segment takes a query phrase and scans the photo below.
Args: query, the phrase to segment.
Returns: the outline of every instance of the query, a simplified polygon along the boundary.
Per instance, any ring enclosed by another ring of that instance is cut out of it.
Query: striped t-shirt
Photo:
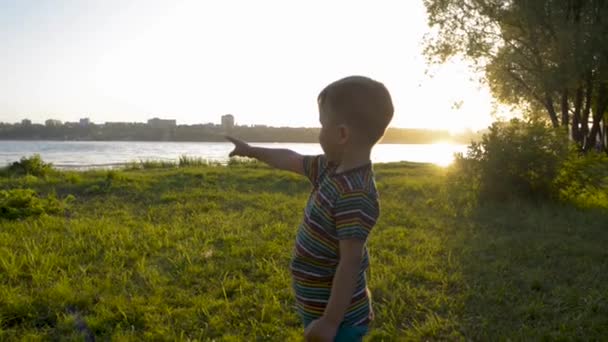
[[[322,316],[330,296],[333,280],[339,261],[339,239],[359,239],[366,240],[379,215],[378,197],[371,164],[339,173],[335,173],[335,166],[327,163],[325,156],[304,156],[304,171],[314,187],[309,197],[304,213],[304,218],[298,229],[294,251],[290,267],[293,279],[293,286],[295,291],[297,311],[304,321],[311,321]],[[371,302],[368,296],[365,272],[369,265],[368,247],[364,247],[362,261],[357,279],[357,284],[342,324],[348,326],[367,325],[371,319]]]

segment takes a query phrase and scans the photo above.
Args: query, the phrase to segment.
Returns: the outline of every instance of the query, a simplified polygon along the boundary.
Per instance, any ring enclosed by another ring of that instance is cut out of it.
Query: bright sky
[[[87,116],[99,124],[108,121],[144,121],[154,116],[177,119],[178,124],[217,122],[222,114],[233,113],[238,124],[263,124],[275,126],[319,126],[316,102],[317,93],[331,81],[353,74],[366,75],[385,83],[392,94],[396,109],[392,127],[448,128],[452,130],[485,128],[491,121],[491,98],[487,90],[471,80],[465,65],[455,63],[433,69],[434,78],[425,74],[427,66],[421,52],[422,35],[428,30],[423,0],[328,1],[246,0],[201,1],[197,0],[0,0],[0,121],[17,122],[26,117],[40,123],[49,117],[71,122]],[[454,103],[461,101],[463,106],[454,109]]]

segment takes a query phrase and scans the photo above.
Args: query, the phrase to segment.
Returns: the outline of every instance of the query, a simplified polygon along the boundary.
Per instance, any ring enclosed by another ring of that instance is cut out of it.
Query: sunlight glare
[[[433,162],[435,164],[442,167],[446,167],[450,165],[454,160],[454,154],[461,151],[462,147],[461,145],[456,145],[448,143],[441,142],[432,145],[432,149],[429,153],[431,154],[430,158]]]
[[[465,153],[467,149],[467,145],[448,143],[450,142],[439,142],[441,143],[429,144],[380,144],[375,146],[372,152],[372,161],[375,163],[382,163],[400,161],[404,161],[422,163],[431,163],[439,166],[446,167],[450,165],[454,160],[454,153]]]

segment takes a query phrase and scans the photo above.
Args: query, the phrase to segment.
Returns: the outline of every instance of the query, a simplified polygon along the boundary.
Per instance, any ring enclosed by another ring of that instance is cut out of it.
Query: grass
[[[0,219],[0,340],[82,340],[89,334],[103,340],[300,341],[303,330],[295,313],[288,266],[296,230],[310,187],[301,176],[271,170],[259,164],[233,163],[225,167],[197,162],[169,168],[140,167],[131,170],[56,172],[46,176],[0,177],[0,190],[33,189],[43,198],[51,194],[61,200],[71,196],[65,211],[17,220]],[[552,203],[536,204],[521,202],[467,206],[451,201],[443,170],[429,165],[404,163],[376,165],[378,186],[381,192],[382,216],[370,237],[371,271],[370,283],[376,315],[368,341],[420,340],[599,340],[608,335],[608,213],[600,211],[583,210]]]
[[[204,166],[217,166],[221,165],[221,163],[214,161],[209,160],[201,157],[193,157],[185,155],[180,155],[177,161],[169,160],[147,160],[131,161],[125,165],[124,169],[129,170],[152,169],[172,168],[176,168]]]

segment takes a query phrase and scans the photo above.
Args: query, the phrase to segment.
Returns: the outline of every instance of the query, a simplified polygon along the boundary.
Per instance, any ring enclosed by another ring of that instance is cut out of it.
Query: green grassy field
[[[32,188],[43,197],[52,192],[60,199],[73,195],[65,211],[17,220],[0,219],[0,340],[81,340],[90,333],[101,340],[299,341],[303,330],[294,312],[288,265],[298,223],[310,188],[305,178],[257,165],[234,165],[113,171],[61,172],[45,177],[0,177],[0,189]],[[427,165],[401,163],[375,166],[383,213],[368,242],[372,261],[370,282],[376,315],[368,341],[418,340],[599,340],[608,336],[608,213],[597,211],[585,211],[557,204],[514,202],[476,206],[460,201],[453,202],[443,169]]]

